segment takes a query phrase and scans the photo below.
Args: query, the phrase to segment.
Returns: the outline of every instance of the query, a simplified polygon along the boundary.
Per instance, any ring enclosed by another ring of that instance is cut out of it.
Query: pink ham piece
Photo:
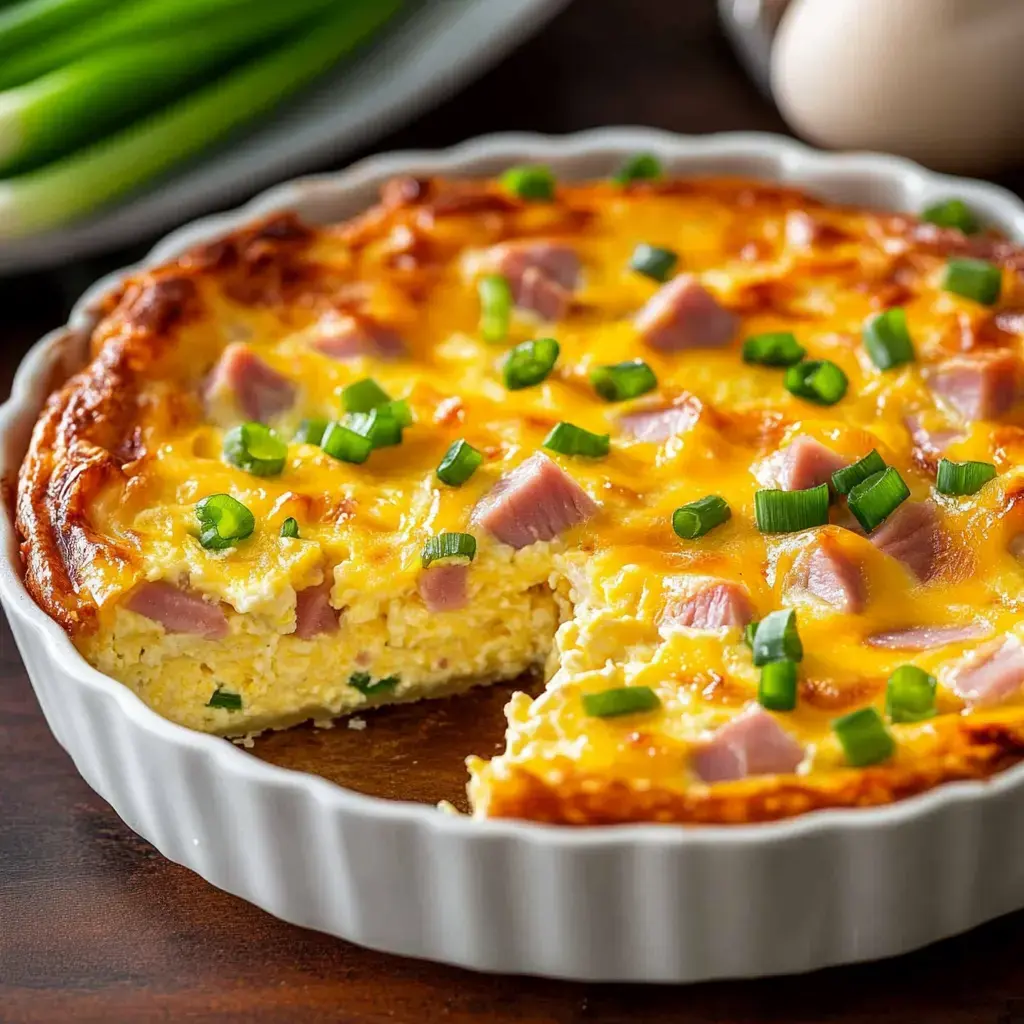
[[[329,578],[321,584],[297,592],[296,599],[296,614],[294,636],[303,639],[311,639],[317,636],[336,632],[338,628],[338,613],[330,604],[332,582]]]
[[[920,449],[923,453],[931,455],[940,454],[951,444],[963,438],[963,434],[953,429],[946,429],[930,430],[923,426],[920,416],[911,414],[906,417],[904,422],[916,448]]]
[[[368,317],[359,317],[345,315],[332,317],[324,327],[323,333],[311,343],[317,351],[333,359],[346,360],[365,356],[390,360],[402,357],[406,351],[405,345],[400,336],[392,329]]]
[[[518,241],[500,245],[491,251],[488,263],[508,280],[517,308],[535,313],[545,320],[554,321],[562,319],[571,307],[573,291],[578,287],[581,268],[580,260],[575,250],[568,245],[549,241]]]
[[[467,587],[469,566],[465,564],[447,563],[430,566],[421,572],[418,581],[418,591],[429,611],[434,612],[447,612],[459,610],[466,606],[468,599]]]
[[[780,489],[789,491],[811,488],[824,483],[831,485],[832,474],[848,465],[849,461],[818,441],[806,435],[798,435],[783,451],[778,480]]]
[[[227,619],[220,605],[207,601],[198,594],[190,593],[166,581],[154,581],[141,584],[130,595],[125,606],[131,611],[162,625],[167,632],[202,636],[208,639],[222,639],[228,634],[229,628]]]
[[[471,519],[490,532],[497,539],[519,550],[537,541],[549,541],[572,527],[588,521],[600,508],[573,479],[543,453],[536,453],[503,477],[477,505]]]
[[[857,614],[864,610],[866,591],[862,569],[833,539],[823,537],[802,563],[800,582],[807,591],[825,603],[844,613]]]
[[[990,628],[980,624],[970,623],[961,625],[916,626],[872,635],[866,639],[866,643],[873,647],[893,650],[922,651],[936,649],[949,644],[973,640],[986,639],[991,633]]]
[[[954,671],[952,687],[955,693],[971,708],[998,705],[1013,697],[1024,683],[1024,647],[1019,640],[1011,636],[993,643],[977,651],[958,666]]]
[[[723,347],[733,340],[739,327],[739,318],[721,305],[695,278],[687,275],[679,275],[663,285],[638,313],[634,322],[641,340],[652,348],[664,351]]]
[[[804,758],[804,750],[796,740],[780,726],[773,716],[755,703],[747,710],[716,730],[712,738],[695,751],[692,761],[693,770],[705,782],[710,783],[736,780],[755,775],[793,773]]]
[[[1008,352],[986,352],[953,357],[939,364],[931,378],[931,388],[956,409],[964,419],[970,422],[996,418],[1010,409],[1017,399],[1019,386],[1019,363],[1017,357]]]
[[[288,379],[280,375],[254,354],[246,344],[238,342],[227,346],[206,381],[203,397],[208,409],[227,403],[233,404],[250,420],[264,422],[292,407],[295,399],[295,388]]]
[[[671,406],[654,409],[641,410],[624,415],[618,420],[620,429],[638,441],[659,443],[688,430],[698,421],[701,413],[701,404],[697,399],[689,398]]]
[[[728,581],[704,580],[696,587],[689,588],[687,593],[675,595],[667,602],[660,620],[661,627],[685,627],[702,630],[733,626],[743,627],[753,619],[753,608],[746,590],[739,585]]]
[[[883,553],[899,560],[920,580],[924,581],[931,577],[935,569],[940,547],[940,534],[937,514],[934,506],[930,501],[918,502],[905,501],[868,538]]]

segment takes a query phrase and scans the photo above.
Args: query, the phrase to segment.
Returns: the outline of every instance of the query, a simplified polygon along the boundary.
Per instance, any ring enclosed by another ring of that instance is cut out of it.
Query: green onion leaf
[[[886,468],[885,462],[876,450],[872,449],[868,454],[853,464],[836,471],[832,476],[832,482],[835,489],[839,494],[848,494],[853,487],[875,474],[883,472]]]
[[[280,474],[284,468],[287,457],[287,446],[273,430],[258,422],[247,422],[232,429],[225,435],[223,449],[225,461],[255,476],[272,476]]]
[[[369,412],[390,402],[390,397],[374,380],[367,378],[346,386],[341,393],[342,405],[346,412],[352,413]]]
[[[770,711],[791,711],[796,708],[798,687],[797,680],[798,669],[796,662],[788,660],[779,660],[762,665],[757,697],[758,703]]]
[[[330,423],[327,419],[311,418],[302,420],[293,439],[296,443],[305,443],[320,446]]]
[[[856,767],[863,767],[886,760],[891,757],[895,750],[895,743],[877,709],[873,707],[866,707],[852,712],[833,721],[832,728],[843,750],[849,764]]]
[[[464,440],[460,439],[454,442],[449,448],[436,470],[436,474],[439,479],[450,486],[457,487],[465,483],[483,462],[483,454]]]
[[[806,350],[797,340],[792,332],[776,332],[756,335],[748,338],[743,342],[742,357],[745,363],[777,367],[787,367],[800,362],[806,354]]]
[[[944,228],[953,228],[959,230],[966,235],[977,233],[981,226],[977,217],[964,201],[957,199],[950,199],[933,204],[926,208],[921,215],[922,220]]]
[[[396,675],[387,677],[374,682],[369,674],[364,672],[357,672],[350,675],[348,684],[366,696],[373,696],[379,693],[393,690],[400,683],[400,677]]]
[[[654,180],[662,176],[663,171],[659,160],[650,153],[640,153],[630,157],[618,172],[613,177],[613,182],[620,185],[627,185],[635,181],[643,181]]]
[[[554,198],[556,182],[550,168],[540,165],[512,167],[501,176],[501,181],[505,188],[514,195],[524,200],[533,201],[550,201]]]
[[[206,705],[207,707],[224,709],[232,711],[242,710],[242,699],[239,694],[225,690],[217,686]]]
[[[518,390],[541,383],[551,373],[561,351],[557,341],[552,338],[542,338],[520,343],[511,349],[503,367],[503,377],[505,385],[509,390]]]
[[[595,367],[589,374],[590,383],[601,397],[610,402],[617,402],[632,399],[654,390],[657,386],[657,379],[651,367],[642,360],[636,359],[611,365]]]
[[[393,413],[389,405],[380,407],[368,412],[347,414],[344,423],[351,431],[369,440],[373,449],[398,445],[402,443],[403,431],[403,424]]]
[[[888,370],[914,361],[916,357],[912,341],[907,324],[906,311],[900,307],[894,307],[869,319],[865,324],[862,331],[862,338],[866,349],[874,365],[882,370]]]
[[[477,285],[480,304],[480,332],[483,339],[489,343],[503,342],[509,333],[512,311],[514,303],[511,288],[507,279],[501,275],[494,274],[484,276],[479,280]]]
[[[743,642],[752,652],[759,623],[758,621],[752,621],[744,627],[742,635]]]
[[[603,718],[652,711],[660,707],[660,699],[653,690],[645,686],[632,686],[606,690],[583,695],[582,700],[584,711],[588,716]]]
[[[827,484],[801,490],[788,491],[769,489],[755,491],[755,513],[758,529],[763,533],[782,533],[795,532],[828,524],[829,489]]]
[[[893,723],[912,723],[933,717],[936,713],[936,679],[915,665],[905,665],[896,669],[888,679],[886,694],[886,713]]]
[[[771,662],[782,661],[800,662],[803,657],[803,647],[797,630],[796,612],[793,608],[770,613],[758,624],[752,648],[753,661],[756,666],[762,666]]]
[[[817,404],[826,406],[835,404],[845,396],[848,386],[848,379],[844,371],[836,364],[827,360],[814,360],[798,363],[789,367],[784,376],[784,386],[791,394]]]
[[[332,422],[328,426],[324,434],[321,446],[324,452],[336,459],[349,463],[360,464],[366,461],[374,447],[370,438],[357,433],[342,423]]]
[[[220,550],[235,546],[237,542],[250,536],[255,528],[255,518],[246,506],[230,495],[221,493],[208,496],[196,504],[195,513],[199,521],[201,530],[199,538],[200,544],[208,550]]]
[[[959,295],[987,306],[994,305],[999,299],[1002,287],[1002,272],[998,266],[983,260],[964,258],[948,260],[941,286],[945,291]]]
[[[594,458],[606,456],[610,450],[610,434],[597,435],[573,424],[563,421],[554,426],[542,443],[545,448],[561,454],[574,456],[576,455]]]
[[[882,472],[876,473],[853,487],[848,495],[848,507],[866,532],[870,533],[895,511],[898,506],[910,496],[910,491],[897,470],[891,466]]]
[[[944,458],[939,461],[937,472],[936,488],[939,493],[950,495],[974,495],[986,483],[996,477],[995,465],[978,461],[954,462]]]
[[[432,562],[449,558],[465,558],[472,561],[476,555],[477,543],[475,537],[467,533],[451,532],[438,534],[429,538],[425,543],[421,555],[421,563],[424,568],[428,567]]]
[[[631,257],[630,266],[632,270],[660,283],[667,281],[678,262],[678,256],[674,251],[642,243],[637,245]]]
[[[280,537],[285,538],[299,538],[299,526],[297,520],[293,517],[288,517],[283,521],[280,531]]]
[[[717,526],[727,521],[731,516],[731,509],[725,500],[718,496],[710,495],[686,504],[675,510],[672,517],[673,530],[681,539],[695,539],[704,535]]]

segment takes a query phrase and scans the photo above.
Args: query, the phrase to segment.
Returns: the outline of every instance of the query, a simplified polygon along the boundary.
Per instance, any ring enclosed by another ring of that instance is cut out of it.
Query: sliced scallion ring
[[[948,261],[942,280],[942,287],[945,291],[959,295],[986,306],[994,305],[999,299],[1002,287],[1002,271],[998,266],[983,260],[968,258],[953,258]]]
[[[844,371],[836,364],[828,360],[811,360],[792,365],[786,371],[783,382],[784,386],[791,394],[819,405],[834,405],[844,397],[848,388],[848,379]]]
[[[681,539],[697,539],[731,518],[731,509],[725,500],[718,496],[710,495],[686,504],[675,510],[672,517],[673,530]]]
[[[753,662],[758,667],[772,662],[786,660],[799,663],[803,657],[803,647],[798,633],[795,609],[786,609],[769,613],[758,625],[752,646]]]
[[[752,652],[759,622],[757,621],[752,621],[744,627],[742,635],[743,642]]]
[[[981,226],[977,217],[967,204],[962,200],[954,198],[938,202],[926,208],[921,214],[921,220],[945,228],[953,228],[959,230],[966,235],[974,234],[978,232]]]
[[[642,181],[655,180],[663,174],[660,161],[650,153],[638,153],[629,158],[612,179],[615,184],[626,185],[636,181]]]
[[[225,435],[223,449],[225,461],[255,476],[273,476],[281,473],[286,463],[288,449],[284,441],[280,439],[276,433],[262,423],[254,422],[247,422],[233,428]]]
[[[233,711],[242,709],[242,699],[240,694],[225,690],[218,686],[214,691],[206,705],[207,707],[224,709]]]
[[[555,195],[555,178],[549,167],[540,165],[512,167],[501,176],[501,183],[509,192],[521,199],[529,201],[551,201]]]
[[[477,546],[476,539],[470,533],[446,532],[428,538],[424,545],[421,555],[421,563],[424,568],[428,567],[432,562],[443,559],[459,557],[472,561],[475,557]]]
[[[743,342],[742,355],[743,361],[749,364],[777,367],[788,367],[801,362],[807,351],[797,340],[792,332],[774,332],[761,334],[749,337]]]
[[[380,693],[392,691],[400,682],[400,677],[395,675],[380,679],[374,682],[370,674],[363,672],[359,672],[350,674],[349,685],[356,689],[365,696],[373,696]]]
[[[762,666],[757,697],[758,702],[768,710],[784,712],[794,710],[797,704],[798,686],[798,665],[793,661],[787,659],[766,663]]]
[[[311,418],[302,420],[293,439],[297,443],[306,443],[321,446],[324,435],[330,423],[327,419]]]
[[[864,707],[832,721],[832,728],[844,752],[847,762],[854,767],[864,767],[884,761],[891,757],[895,750],[895,743],[877,709],[873,707]]]
[[[989,481],[995,478],[996,474],[995,466],[989,463],[977,461],[956,462],[943,458],[937,466],[936,489],[939,493],[959,496],[975,494]]]
[[[832,474],[832,482],[835,489],[839,494],[848,494],[853,487],[877,473],[884,472],[887,466],[877,450],[873,449],[868,454],[856,462],[837,471]]]
[[[293,517],[288,517],[283,521],[280,531],[280,537],[285,538],[299,538],[299,526],[297,520]]]
[[[390,397],[372,378],[366,378],[345,387],[341,394],[342,404],[345,411],[351,413],[368,412],[390,402]]]
[[[632,399],[654,390],[657,386],[657,379],[651,367],[642,360],[636,359],[616,364],[596,367],[590,371],[589,380],[595,391],[608,402],[617,402]]]
[[[480,307],[480,331],[482,339],[489,343],[499,343],[505,341],[509,332],[514,301],[511,287],[506,277],[496,274],[480,277],[477,285]]]
[[[782,533],[795,532],[828,524],[829,489],[826,483],[813,488],[788,491],[769,489],[755,491],[755,515],[758,528],[762,533]]]
[[[321,447],[325,453],[341,461],[356,464],[360,464],[366,461],[373,449],[373,443],[369,438],[354,431],[344,424],[337,422],[332,422],[328,426],[323,436]]]
[[[560,348],[557,341],[552,338],[541,338],[518,344],[510,350],[503,368],[503,377],[505,385],[509,390],[518,390],[541,383],[551,373],[559,356]]]
[[[667,281],[678,263],[678,254],[671,250],[642,243],[635,247],[630,262],[630,269],[660,283]]]
[[[910,495],[909,489],[896,469],[888,466],[883,472],[876,473],[854,486],[848,494],[848,507],[865,531],[870,533],[885,521]]]
[[[369,440],[373,449],[399,445],[403,437],[403,424],[390,407],[395,403],[390,403],[386,406],[381,406],[369,412],[347,414],[343,423],[349,430]]]
[[[435,471],[439,479],[450,486],[457,487],[465,483],[482,463],[483,459],[483,454],[463,439],[453,442]]]
[[[554,426],[542,443],[546,449],[565,455],[598,458],[608,455],[610,448],[610,435],[606,434],[601,435],[593,433],[568,422],[563,421]]]
[[[221,550],[232,547],[252,534],[255,528],[255,519],[252,513],[246,506],[230,495],[221,493],[208,496],[197,503],[195,507],[195,513],[199,521],[201,531],[199,537],[200,545],[209,550]]]
[[[916,357],[909,329],[905,310],[900,307],[894,307],[871,318],[863,325],[862,338],[866,350],[875,366],[882,370],[888,370],[914,361]]]
[[[654,691],[646,686],[628,686],[583,695],[582,702],[585,713],[590,716],[603,718],[652,711],[660,707],[660,699]]]
[[[910,723],[924,720],[936,715],[936,679],[915,665],[905,665],[896,669],[890,676],[887,682],[886,699],[886,713],[893,723]]]

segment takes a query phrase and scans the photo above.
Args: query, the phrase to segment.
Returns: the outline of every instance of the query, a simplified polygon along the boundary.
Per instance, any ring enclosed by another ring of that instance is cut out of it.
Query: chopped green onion
[[[477,543],[475,537],[468,533],[446,532],[431,537],[425,542],[421,555],[421,564],[425,568],[435,561],[454,557],[465,558],[472,561],[476,555]]]
[[[369,412],[390,402],[390,396],[372,379],[366,378],[345,387],[341,394],[342,404],[346,412],[352,413]]]
[[[324,433],[321,447],[325,453],[341,461],[358,464],[365,463],[374,447],[371,439],[358,433],[341,423],[331,422]]]
[[[744,627],[742,635],[743,642],[752,652],[759,623],[758,621],[752,621]]]
[[[873,449],[867,455],[851,465],[841,468],[832,474],[832,482],[835,489],[839,494],[847,494],[859,483],[878,473],[884,472],[887,466],[877,450]]]
[[[813,360],[798,363],[789,367],[786,371],[783,382],[785,387],[791,394],[817,404],[826,406],[835,404],[845,396],[848,386],[848,379],[844,371],[836,364],[828,360]]]
[[[828,524],[829,489],[827,483],[812,488],[788,491],[769,489],[755,491],[755,515],[758,528],[762,533],[782,533],[795,532]]]
[[[573,424],[563,421],[554,426],[542,443],[545,448],[564,455],[576,455],[594,458],[606,456],[610,450],[610,434],[597,435]]]
[[[280,537],[285,538],[299,538],[299,526],[297,520],[293,517],[288,517],[283,521],[280,531]]]
[[[686,504],[675,510],[672,517],[673,530],[681,539],[695,539],[704,535],[717,526],[727,521],[731,516],[731,509],[725,500],[718,496],[710,495]]]
[[[913,723],[932,717],[936,714],[936,679],[915,665],[905,665],[896,669],[888,679],[886,695],[886,713],[893,723]]]
[[[959,199],[950,199],[933,204],[926,208],[921,215],[922,220],[944,228],[953,228],[959,230],[966,235],[977,233],[980,229],[980,224],[978,218],[965,202]]]
[[[206,705],[207,707],[224,709],[234,711],[242,709],[242,698],[239,694],[225,690],[217,686]]]
[[[235,546],[237,542],[250,536],[255,528],[255,519],[252,513],[246,506],[230,495],[221,493],[208,496],[196,504],[195,513],[199,521],[201,529],[199,540],[201,545],[208,550],[220,550]]]
[[[327,419],[311,418],[302,420],[293,439],[297,443],[305,443],[320,446],[330,423]]]
[[[547,378],[559,357],[560,347],[554,338],[541,338],[520,343],[511,349],[504,364],[503,375],[505,386],[510,390],[518,390],[538,384]]]
[[[651,711],[660,707],[660,699],[654,691],[646,686],[632,686],[611,689],[583,695],[582,700],[584,711],[588,716],[604,718]]]
[[[494,274],[483,276],[478,282],[478,293],[480,304],[480,334],[486,342],[495,343],[504,341],[509,333],[512,311],[514,305],[512,291],[508,281],[503,275]]]
[[[659,160],[650,153],[640,153],[630,157],[618,172],[613,177],[613,182],[620,185],[627,185],[635,181],[654,180],[662,176],[662,167]]]
[[[870,533],[895,511],[898,506],[910,496],[910,491],[897,470],[891,466],[882,472],[876,473],[854,486],[848,494],[848,507],[866,532]]]
[[[995,465],[978,461],[954,462],[944,458],[939,461],[937,471],[936,488],[940,493],[950,495],[974,495],[986,483],[996,477]]]
[[[637,245],[631,257],[630,268],[634,271],[659,282],[666,282],[679,261],[678,256],[674,251],[642,243]]]
[[[1002,285],[1002,272],[998,266],[983,260],[967,258],[955,258],[948,261],[942,281],[942,288],[947,291],[975,301],[986,306],[994,305],[1000,297]]]
[[[806,350],[797,340],[794,334],[790,332],[762,333],[748,338],[743,342],[742,357],[745,363],[777,367],[787,367],[800,362],[806,354]]]
[[[796,612],[793,608],[770,613],[758,624],[752,648],[753,661],[756,666],[762,666],[771,662],[782,661],[800,662],[803,657],[803,647],[797,630]]]
[[[775,711],[792,711],[797,705],[797,664],[789,659],[766,663],[762,666],[757,697],[758,702],[767,709]]]
[[[287,446],[274,431],[259,422],[248,422],[233,428],[225,435],[223,449],[225,461],[255,476],[272,476],[280,474],[284,468],[287,457]]]
[[[657,379],[651,367],[642,360],[636,359],[611,365],[595,367],[589,374],[590,383],[601,397],[610,402],[623,401],[638,397],[657,388]]]
[[[501,182],[508,191],[522,199],[530,201],[549,201],[554,198],[556,182],[550,168],[540,165],[534,166],[523,166],[511,168],[502,175]]]
[[[391,407],[394,403],[365,412],[348,414],[344,422],[348,429],[370,441],[373,449],[399,445],[403,437],[403,423],[393,413]]]
[[[832,728],[843,750],[849,764],[856,767],[863,767],[887,760],[895,752],[895,743],[877,709],[872,706],[856,710],[833,721]]]
[[[460,439],[454,442],[449,448],[436,470],[436,474],[439,479],[450,486],[457,487],[465,483],[483,462],[483,454],[464,440]]]
[[[874,365],[883,371],[915,361],[915,352],[907,324],[906,311],[900,307],[894,307],[869,319],[865,324],[862,331],[862,338],[866,349]]]
[[[400,683],[400,677],[396,675],[387,677],[374,682],[369,674],[364,672],[351,673],[348,684],[366,696],[373,696],[379,693],[392,690]]]

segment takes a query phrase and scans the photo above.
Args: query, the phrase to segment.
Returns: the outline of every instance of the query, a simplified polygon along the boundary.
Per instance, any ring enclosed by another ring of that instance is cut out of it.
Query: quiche
[[[1024,750],[1024,410],[1020,398],[1024,251],[982,227],[955,197],[915,216],[829,205],[778,183],[664,176],[651,157],[636,157],[614,180],[563,184],[542,167],[519,167],[489,181],[394,179],[376,207],[349,223],[312,226],[279,214],[130,278],[98,308],[87,365],[48,399],[20,473],[17,511],[27,587],[93,666],[124,684],[161,715],[194,729],[234,738],[544,671],[543,693],[512,697],[504,752],[468,762],[473,813],[562,823],[735,822],[782,818],[820,807],[883,804],[955,779],[985,777],[1018,760]]]

